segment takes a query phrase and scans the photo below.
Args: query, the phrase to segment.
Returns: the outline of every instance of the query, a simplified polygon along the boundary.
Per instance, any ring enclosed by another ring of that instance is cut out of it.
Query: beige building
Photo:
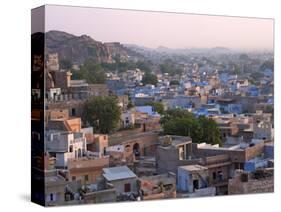
[[[102,158],[94,157],[84,157],[82,158],[69,159],[68,162],[68,177],[70,181],[80,181],[82,185],[91,184],[96,182],[102,175],[102,169],[108,167],[109,165],[109,157],[100,157]]]

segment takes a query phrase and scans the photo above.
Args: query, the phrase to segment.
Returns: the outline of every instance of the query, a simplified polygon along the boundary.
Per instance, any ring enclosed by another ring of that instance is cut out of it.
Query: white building
[[[50,100],[58,100],[58,99],[61,94],[61,88],[50,88],[48,92],[47,90],[48,98]]]
[[[54,131],[50,132],[47,132],[46,139],[46,143],[45,147],[47,152],[54,155],[56,159],[56,163],[55,166],[58,167],[63,167],[63,168],[67,167],[67,165],[68,159],[79,158],[84,156],[87,152],[87,146],[86,139],[84,133],[81,133],[77,132],[73,133],[58,131]]]

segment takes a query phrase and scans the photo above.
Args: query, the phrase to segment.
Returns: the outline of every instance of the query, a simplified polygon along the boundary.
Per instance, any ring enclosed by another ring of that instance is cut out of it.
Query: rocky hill
[[[87,59],[92,59],[98,62],[113,63],[117,56],[121,60],[127,60],[129,56],[135,53],[125,47],[121,44],[117,42],[108,43],[104,43],[95,40],[89,36],[85,35],[80,36],[76,36],[65,32],[59,31],[50,31],[46,33],[46,53],[58,53],[60,58],[66,58],[73,61],[75,63],[81,64]]]

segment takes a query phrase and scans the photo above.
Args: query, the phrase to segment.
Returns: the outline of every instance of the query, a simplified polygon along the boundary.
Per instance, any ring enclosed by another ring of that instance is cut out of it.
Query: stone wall
[[[106,190],[102,190],[89,193],[83,195],[84,199],[84,203],[99,203],[112,202],[116,202],[116,193],[115,189],[104,189]]]
[[[237,179],[233,179],[229,180],[228,190],[228,194],[246,194],[257,193],[274,192],[274,181],[272,176],[271,178],[267,178],[262,180],[251,180],[248,182],[241,182],[241,181]]]
[[[228,194],[246,194],[257,193],[274,192],[274,170],[272,169],[264,169],[262,170],[257,171],[259,172],[252,173],[244,172],[240,170],[236,170],[236,173],[234,178],[229,180],[228,187]]]

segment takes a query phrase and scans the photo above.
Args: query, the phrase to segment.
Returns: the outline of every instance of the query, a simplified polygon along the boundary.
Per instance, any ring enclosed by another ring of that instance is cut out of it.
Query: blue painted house
[[[185,166],[179,166],[178,169],[178,175],[177,190],[190,193],[194,192],[196,190],[208,187],[208,170],[206,167],[198,165],[189,165]]]
[[[247,161],[244,165],[244,170],[249,172],[253,172],[254,171],[258,168],[264,168],[268,166],[268,161],[269,159],[254,158],[254,159]]]

